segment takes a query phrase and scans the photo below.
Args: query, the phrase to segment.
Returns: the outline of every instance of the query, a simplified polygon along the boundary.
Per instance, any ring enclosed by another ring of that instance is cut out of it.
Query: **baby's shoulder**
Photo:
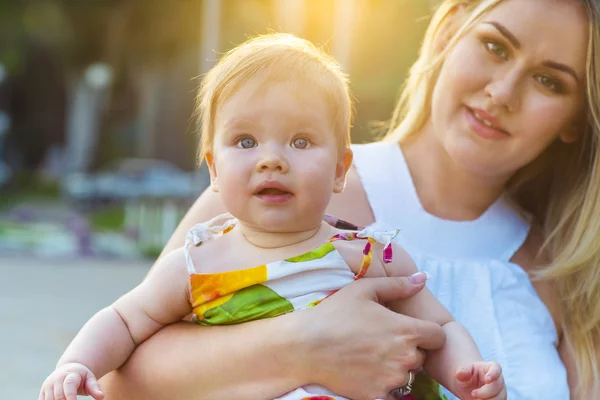
[[[333,241],[333,245],[349,267],[355,274],[359,273],[365,262],[370,261],[370,265],[366,276],[373,277],[385,276],[385,271],[383,268],[381,260],[377,254],[382,254],[384,249],[383,245],[379,243],[370,244],[366,239],[361,239],[357,238],[352,240],[339,240]],[[365,249],[369,250],[366,246],[370,246],[370,257],[365,255]],[[340,234],[347,233],[355,233],[357,232],[344,231],[340,231]]]
[[[238,252],[230,250],[240,247],[235,237],[236,236],[233,232],[228,234],[201,241],[197,243],[191,242],[187,242],[183,249],[187,266],[190,273],[210,273],[219,271],[223,269],[219,265],[234,262],[239,262],[239,257]]]

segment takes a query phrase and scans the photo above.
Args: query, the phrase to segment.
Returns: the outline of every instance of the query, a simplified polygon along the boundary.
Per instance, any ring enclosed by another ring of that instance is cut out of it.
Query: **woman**
[[[345,191],[330,203],[330,213],[359,224],[402,228],[401,241],[420,267],[433,275],[427,286],[472,334],[485,358],[496,358],[503,366],[510,399],[599,398],[600,294],[600,111],[598,87],[600,80],[600,8],[594,0],[445,0],[434,15],[419,58],[412,69],[386,139],[381,143],[354,147],[355,165]],[[390,284],[364,281],[349,286],[314,309],[222,330],[205,330],[183,324],[170,327],[139,348],[122,372],[104,380],[110,399],[123,398],[235,398],[242,386],[246,393],[254,389],[257,399],[272,398],[299,384],[318,383],[352,399],[380,398],[408,381],[408,370],[418,368],[423,356],[419,349],[440,346],[439,331],[418,321],[391,314],[374,302],[390,300],[391,291],[376,286]],[[167,246],[165,251],[183,244],[185,232],[194,224],[224,211],[216,195],[208,192],[199,198]],[[261,336],[262,331],[277,332],[266,341]],[[429,331],[436,335],[435,341],[425,341]]]

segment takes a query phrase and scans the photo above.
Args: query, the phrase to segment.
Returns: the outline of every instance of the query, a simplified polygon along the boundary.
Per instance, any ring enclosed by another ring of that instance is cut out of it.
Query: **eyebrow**
[[[580,80],[577,75],[575,71],[570,67],[566,65],[549,60],[542,62],[542,66],[564,72],[570,75],[574,78],[576,82],[580,82]]]
[[[505,26],[498,22],[493,21],[489,21],[484,23],[494,26],[515,48],[519,49],[521,48],[521,44],[519,41]]]
[[[488,21],[484,23],[494,26],[515,48],[519,49],[521,48],[521,44],[514,34],[511,33],[505,26],[498,22],[494,21]],[[563,72],[564,72],[570,75],[574,78],[576,82],[581,82],[577,75],[574,69],[564,64],[549,60],[547,60],[542,63],[543,66]]]

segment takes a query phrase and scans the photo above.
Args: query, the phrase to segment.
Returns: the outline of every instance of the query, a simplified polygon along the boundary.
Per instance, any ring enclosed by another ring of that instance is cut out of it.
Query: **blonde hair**
[[[590,20],[588,52],[586,69],[587,87],[587,114],[582,138],[578,143],[566,145],[557,141],[537,160],[517,173],[506,187],[519,205],[534,215],[543,228],[545,239],[542,249],[548,253],[552,261],[550,265],[534,274],[535,278],[552,279],[562,307],[563,338],[574,352],[580,388],[598,387],[600,379],[600,6],[594,0],[578,0],[584,5]],[[444,60],[449,51],[483,14],[504,0],[445,0],[437,9],[428,28],[418,59],[412,67],[393,115],[385,141],[400,142],[422,130],[430,117],[432,94]],[[451,17],[461,7],[462,21]],[[552,163],[544,162],[551,157]]]
[[[338,149],[342,151],[350,147],[350,130],[352,114],[352,104],[348,86],[348,78],[337,61],[310,42],[290,34],[274,33],[253,38],[226,53],[212,69],[205,75],[197,97],[197,109],[198,121],[201,125],[201,137],[198,152],[198,160],[200,164],[212,147],[215,131],[214,120],[219,108],[245,84],[253,78],[259,78],[266,82],[291,82],[295,84],[294,90],[300,90],[307,85],[311,85],[321,91],[326,97],[333,113],[335,134],[338,139]]]

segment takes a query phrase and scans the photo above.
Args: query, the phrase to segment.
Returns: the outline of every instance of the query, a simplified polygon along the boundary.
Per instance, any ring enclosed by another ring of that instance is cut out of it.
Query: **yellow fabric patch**
[[[204,304],[218,300],[218,303],[214,303],[210,308],[224,303],[232,296],[228,296],[241,289],[256,284],[264,283],[267,279],[267,269],[266,264],[249,269],[229,271],[221,273],[207,274],[190,274],[190,287],[192,307],[195,309]],[[227,300],[222,298],[227,296]]]

